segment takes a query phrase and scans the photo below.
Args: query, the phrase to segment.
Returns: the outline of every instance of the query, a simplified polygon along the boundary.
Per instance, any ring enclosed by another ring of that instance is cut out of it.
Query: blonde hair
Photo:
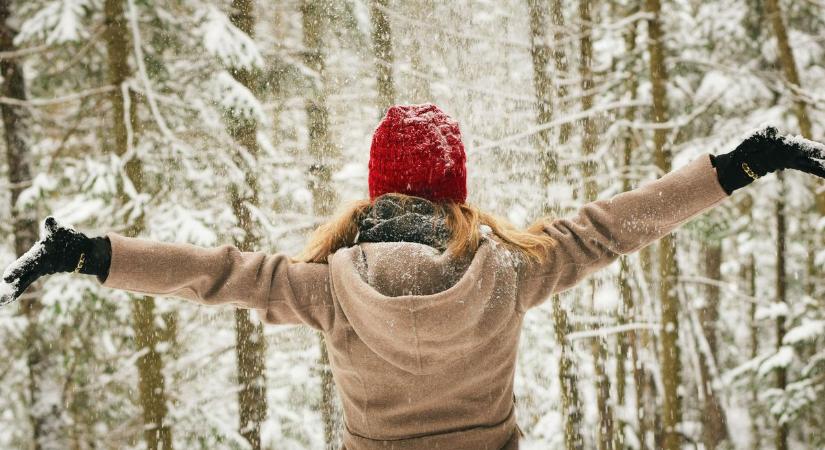
[[[462,256],[477,251],[482,239],[481,225],[489,226],[496,239],[529,260],[536,262],[543,262],[555,241],[541,230],[549,218],[542,218],[525,230],[518,229],[507,221],[467,204],[447,201],[448,202],[431,202],[435,210],[435,214],[445,218],[451,236],[446,251]],[[304,262],[326,263],[329,256],[339,249],[354,245],[359,230],[358,225],[369,211],[372,202],[365,198],[348,205],[330,221],[321,225],[313,232],[307,245],[295,259]],[[419,198],[401,194],[386,194],[395,197],[401,205]]]

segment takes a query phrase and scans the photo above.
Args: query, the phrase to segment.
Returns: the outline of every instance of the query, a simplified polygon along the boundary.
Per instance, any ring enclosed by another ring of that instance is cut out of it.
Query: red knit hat
[[[370,151],[369,172],[369,188],[371,200],[386,193],[398,193],[420,197],[433,201],[451,200],[463,204],[466,199],[466,158],[458,123],[433,104],[403,106],[399,105],[390,107],[384,118],[375,130]]]

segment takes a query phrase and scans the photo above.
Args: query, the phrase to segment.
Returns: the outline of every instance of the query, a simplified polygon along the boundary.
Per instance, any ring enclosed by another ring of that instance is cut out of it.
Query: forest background
[[[469,201],[522,226],[543,215],[566,216],[585,202],[631,189],[700,155],[730,151],[748,131],[766,123],[821,141],[825,138],[825,2],[821,0],[464,0],[218,1],[196,0],[0,0],[0,66],[4,153],[0,157],[0,262],[5,266],[31,246],[47,213],[91,235],[112,231],[166,241],[296,254],[312,229],[329,217],[342,202],[365,197],[370,133],[390,104],[435,102],[460,122],[469,158]],[[526,316],[516,380],[517,411],[526,449],[804,449],[825,447],[825,245],[825,185],[794,172],[761,180],[677,233],[621,261]],[[176,300],[142,297],[101,288],[92,277],[59,275],[37,284],[16,304],[0,310],[0,449],[336,449],[343,424],[320,336],[302,327],[261,325],[249,311],[201,307]]]

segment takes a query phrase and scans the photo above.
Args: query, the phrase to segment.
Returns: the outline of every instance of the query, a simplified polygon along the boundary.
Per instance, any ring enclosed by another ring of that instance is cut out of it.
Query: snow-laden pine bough
[[[265,324],[304,324],[324,333],[334,377],[345,409],[344,449],[388,448],[517,449],[520,432],[515,419],[513,389],[517,344],[525,313],[623,255],[638,250],[726,199],[732,192],[775,170],[794,169],[825,178],[825,146],[800,138],[781,135],[771,126],[749,134],[733,151],[716,156],[704,154],[683,167],[631,191],[584,205],[575,216],[565,219],[543,219],[522,231],[466,203],[465,153],[457,124],[434,105],[392,106],[376,130],[370,154],[369,173],[370,199],[357,203],[317,230],[299,259],[261,252],[242,252],[230,245],[208,248],[126,237],[113,233],[92,239],[47,217],[44,238],[5,271],[0,303],[9,304],[39,277],[59,271],[96,275],[104,286],[147,294],[179,297],[206,305],[228,304],[257,310]]]

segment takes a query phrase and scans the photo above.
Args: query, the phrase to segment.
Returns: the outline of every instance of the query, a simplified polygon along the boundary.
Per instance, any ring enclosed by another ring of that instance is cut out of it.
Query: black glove
[[[34,244],[32,248],[7,268],[3,275],[4,285],[0,285],[0,306],[13,302],[34,282],[42,276],[62,272],[75,272],[97,276],[102,283],[107,278],[111,259],[111,244],[108,238],[104,237],[91,238],[70,228],[59,225],[53,217],[46,217],[45,222],[46,236]]]
[[[716,167],[718,179],[725,192],[729,195],[734,191],[749,184],[758,178],[777,170],[788,169],[794,169],[825,178],[825,145],[799,137],[779,134],[776,128],[770,126],[761,129],[751,135],[732,151],[728,153],[715,156],[711,155],[712,164]]]

